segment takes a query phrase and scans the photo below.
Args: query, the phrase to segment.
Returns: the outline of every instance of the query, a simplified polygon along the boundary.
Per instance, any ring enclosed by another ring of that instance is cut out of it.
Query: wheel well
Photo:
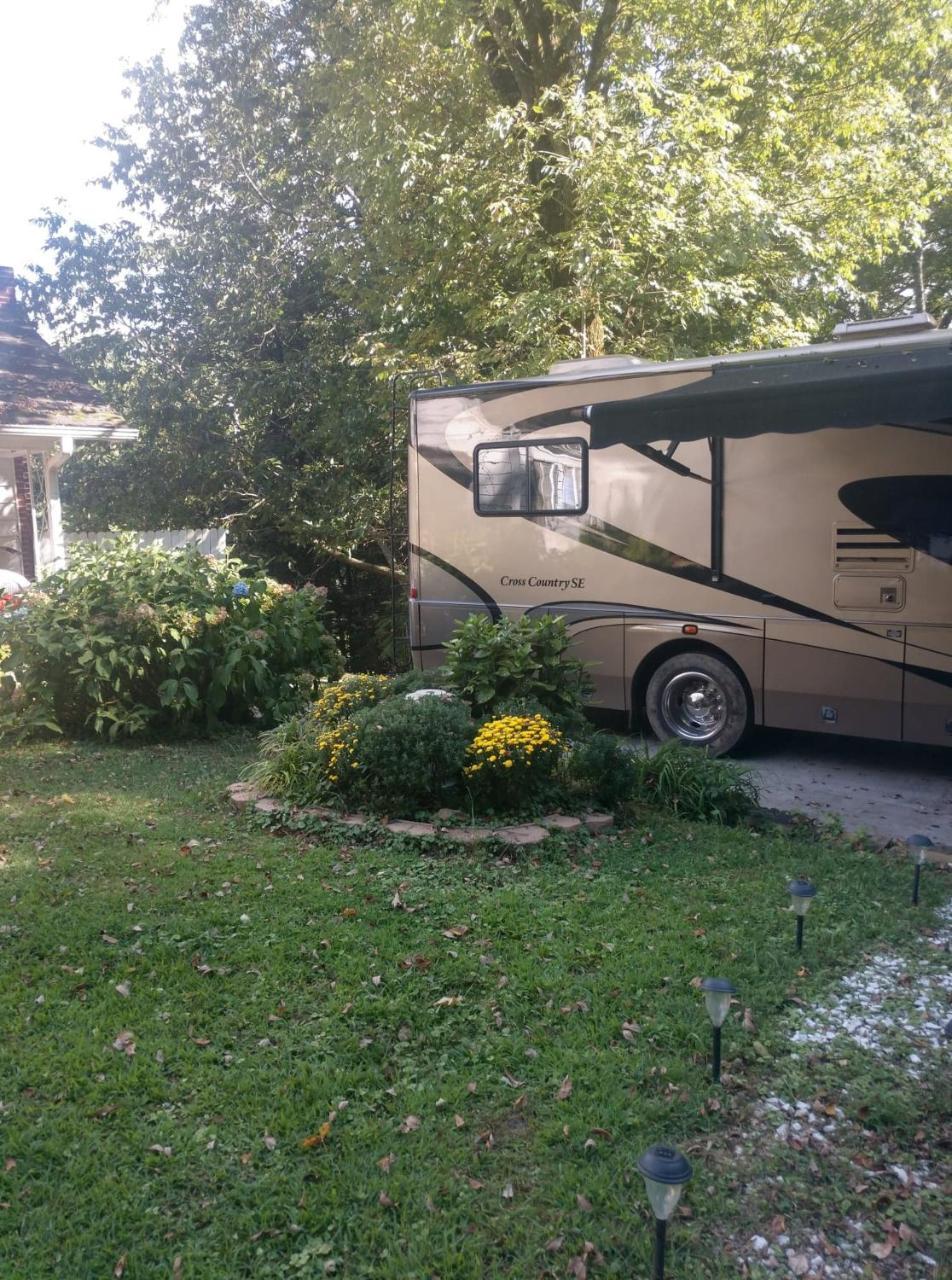
[[[752,711],[754,707],[753,695],[748,679],[740,666],[730,655],[715,645],[692,637],[674,639],[658,646],[643,658],[632,677],[631,725],[633,729],[644,723],[645,715],[644,705],[647,687],[654,673],[667,659],[680,653],[706,653],[723,662],[733,670],[742,684]]]

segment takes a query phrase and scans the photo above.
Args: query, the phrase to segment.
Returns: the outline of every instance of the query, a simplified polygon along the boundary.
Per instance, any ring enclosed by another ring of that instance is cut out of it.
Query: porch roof
[[[39,336],[16,297],[12,269],[0,266],[0,450],[50,452],[64,440],[135,441],[139,433],[127,424],[60,354]]]

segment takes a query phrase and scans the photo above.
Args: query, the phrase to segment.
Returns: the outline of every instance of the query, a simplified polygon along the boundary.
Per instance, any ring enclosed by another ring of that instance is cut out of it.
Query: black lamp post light
[[[732,996],[736,993],[736,988],[726,979],[713,977],[704,979],[701,984],[701,989],[704,993],[705,1004],[713,1029],[712,1060],[712,1078],[715,1084],[720,1082],[721,1062],[721,1029],[728,1014]]]
[[[656,1222],[653,1280],[664,1280],[667,1223],[674,1213],[681,1195],[682,1189],[692,1176],[692,1168],[687,1159],[673,1147],[661,1144],[656,1144],[643,1153],[636,1165],[643,1177]]]
[[[804,919],[813,899],[817,893],[817,889],[811,882],[801,879],[790,881],[788,891],[791,896],[792,906],[796,916],[796,951],[802,951]]]
[[[914,834],[907,839],[906,843],[912,852],[914,859],[914,876],[912,896],[911,901],[913,905],[919,905],[921,873],[926,861],[926,849],[932,846],[933,842],[929,836],[918,834]]]

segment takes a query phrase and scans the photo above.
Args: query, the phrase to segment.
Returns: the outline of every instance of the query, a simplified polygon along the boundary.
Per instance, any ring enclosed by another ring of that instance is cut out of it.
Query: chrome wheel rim
[[[727,694],[721,685],[708,674],[697,671],[686,671],[673,676],[664,687],[661,700],[661,711],[665,723],[672,733],[686,741],[701,743],[709,741],[716,737],[726,725],[729,711]]]

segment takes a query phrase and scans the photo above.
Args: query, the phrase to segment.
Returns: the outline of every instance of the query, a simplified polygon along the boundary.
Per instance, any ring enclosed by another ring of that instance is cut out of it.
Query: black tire
[[[651,728],[661,741],[678,739],[688,744],[705,748],[712,755],[722,755],[736,748],[749,731],[752,723],[752,707],[746,688],[734,669],[724,661],[704,652],[684,652],[667,659],[653,673],[646,688],[645,711]]]

